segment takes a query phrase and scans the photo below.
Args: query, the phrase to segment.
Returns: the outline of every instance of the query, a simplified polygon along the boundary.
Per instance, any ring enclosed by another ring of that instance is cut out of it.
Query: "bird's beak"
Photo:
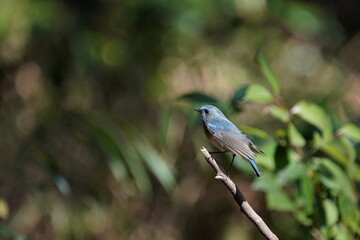
[[[200,112],[201,110],[202,109],[196,108],[194,108],[195,111]]]

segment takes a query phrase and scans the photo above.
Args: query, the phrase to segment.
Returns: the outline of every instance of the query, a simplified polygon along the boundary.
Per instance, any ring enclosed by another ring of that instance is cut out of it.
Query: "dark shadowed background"
[[[231,176],[241,189],[249,202],[280,239],[360,239],[359,189],[360,185],[359,149],[360,129],[360,2],[356,0],[339,1],[233,0],[188,0],[176,1],[154,0],[0,0],[0,239],[75,239],[177,240],[204,239],[213,240],[262,239],[257,229],[244,217],[223,185],[214,179],[214,174],[199,150],[201,146],[211,147],[204,135],[198,114],[192,109],[206,103],[217,105],[267,154],[256,159],[265,177],[257,179],[246,162],[237,158]],[[231,157],[217,156],[220,163],[227,168]]]

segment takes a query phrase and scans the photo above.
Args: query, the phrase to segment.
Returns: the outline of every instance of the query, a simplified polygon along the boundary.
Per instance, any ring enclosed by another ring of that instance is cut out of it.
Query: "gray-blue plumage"
[[[232,122],[228,120],[225,116],[219,109],[214,106],[210,105],[204,105],[194,110],[199,111],[203,124],[205,133],[208,138],[213,145],[223,151],[230,152],[239,156],[248,161],[251,165],[255,172],[259,178],[262,174],[254,161],[255,153],[262,153],[262,151],[252,143],[250,139],[235,126]]]

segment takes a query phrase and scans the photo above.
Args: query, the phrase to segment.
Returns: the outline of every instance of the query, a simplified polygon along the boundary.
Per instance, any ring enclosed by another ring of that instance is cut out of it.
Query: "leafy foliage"
[[[271,67],[270,64],[263,54],[259,50],[258,55],[258,61],[260,65],[260,68],[264,76],[270,85],[275,94],[278,94],[280,90],[280,86],[279,81],[276,76]]]
[[[100,239],[238,239],[259,239],[257,228],[250,224],[239,224],[236,209],[229,208],[228,200],[210,180],[213,176],[199,156],[199,148],[206,143],[197,114],[193,108],[203,104],[215,104],[254,140],[266,154],[257,156],[257,160],[265,176],[253,184],[262,194],[252,189],[252,168],[235,160],[235,166],[246,174],[232,173],[248,191],[246,195],[264,219],[282,239],[314,238],[319,239],[359,239],[359,150],[360,132],[357,123],[359,115],[357,75],[351,74],[352,69],[358,70],[358,61],[354,54],[359,52],[353,24],[359,22],[358,7],[346,7],[345,14],[326,13],[326,9],[340,10],[341,1],[246,1],[242,0],[216,1],[157,1],[0,0],[0,183],[0,239]],[[353,21],[342,22],[334,16],[346,16]],[[344,99],[357,99],[347,104]],[[343,108],[334,112],[334,106]]]
[[[356,155],[355,145],[360,142],[360,128],[354,124],[344,123],[335,133],[329,114],[318,103],[301,100],[289,108],[285,107],[279,94],[280,84],[264,55],[259,53],[258,58],[260,67],[271,87],[273,94],[263,86],[256,84],[246,85],[235,91],[230,105],[234,106],[234,102],[250,101],[256,103],[268,103],[265,107],[269,115],[286,125],[272,134],[256,128],[245,126],[239,126],[243,131],[265,140],[264,145],[273,145],[276,150],[272,151],[264,147],[266,157],[258,157],[258,163],[269,170],[264,172],[264,177],[256,180],[255,188],[265,192],[267,205],[270,209],[285,212],[291,212],[298,222],[310,228],[317,228],[324,239],[340,239],[344,236],[360,236],[360,211],[358,207],[359,201],[358,190],[356,186],[360,184],[359,178],[360,170],[359,166],[355,163]],[[299,120],[314,126],[313,131],[310,135],[314,138],[304,138],[310,133],[303,133],[302,128],[298,128],[296,124]],[[270,161],[275,162],[275,169],[265,162]],[[269,136],[285,136],[285,142],[279,138]]]

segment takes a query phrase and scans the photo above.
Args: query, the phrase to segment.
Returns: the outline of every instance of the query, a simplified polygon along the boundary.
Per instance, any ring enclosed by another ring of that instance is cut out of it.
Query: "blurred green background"
[[[198,114],[192,109],[206,103],[216,104],[267,154],[256,159],[265,177],[257,179],[247,163],[237,158],[231,175],[253,207],[280,239],[360,239],[360,214],[359,209],[360,169],[359,165],[360,117],[360,2],[356,0],[340,1],[230,0],[198,1],[131,0],[0,0],[0,239],[125,239],[133,240],[152,239],[169,240],[192,239],[259,239],[263,238],[253,224],[243,216],[224,186],[214,179],[214,173],[199,151],[201,146],[211,147],[204,135]],[[220,163],[226,167],[230,159],[226,156],[217,156]]]

